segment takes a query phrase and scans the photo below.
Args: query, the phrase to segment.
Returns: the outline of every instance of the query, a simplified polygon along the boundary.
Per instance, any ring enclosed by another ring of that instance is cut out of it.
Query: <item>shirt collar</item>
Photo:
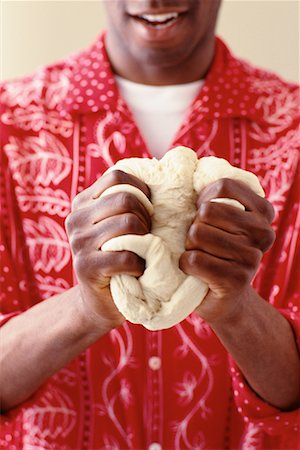
[[[67,68],[69,75],[69,86],[68,91],[61,105],[61,110],[70,113],[96,113],[102,110],[109,110],[117,107],[118,102],[121,100],[105,47],[105,33],[102,33],[95,43],[88,49],[70,58],[66,61]]]
[[[261,95],[260,89],[263,82],[275,79],[274,75],[254,68],[247,63],[234,57],[221,39],[217,36],[214,59],[201,89],[193,104],[191,113],[199,114],[208,119],[243,117],[260,122],[266,122],[264,106],[259,104]],[[118,109],[124,107],[124,102],[120,95],[105,48],[105,33],[102,33],[94,44],[86,50],[66,60],[69,77],[69,86],[67,94],[60,106],[62,112],[85,114]]]

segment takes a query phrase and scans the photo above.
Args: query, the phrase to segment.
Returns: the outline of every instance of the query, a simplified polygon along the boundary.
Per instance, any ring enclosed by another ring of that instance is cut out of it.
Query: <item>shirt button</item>
[[[148,362],[149,366],[152,370],[157,370],[161,368],[161,358],[157,356],[153,356],[151,357],[150,357]],[[156,446],[155,448],[151,449],[152,450],[156,450]]]
[[[158,443],[154,442],[155,443],[151,443],[148,448],[148,450],[162,450],[162,446]]]

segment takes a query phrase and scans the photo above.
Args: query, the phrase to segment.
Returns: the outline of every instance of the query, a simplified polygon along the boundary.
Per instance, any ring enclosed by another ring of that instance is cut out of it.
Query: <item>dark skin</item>
[[[128,234],[147,234],[151,227],[151,220],[143,205],[133,195],[126,193],[119,193],[99,199],[100,194],[109,187],[121,183],[130,184],[140,189],[150,198],[150,192],[147,186],[135,177],[117,171],[102,177],[75,198],[72,205],[72,212],[66,220],[66,227],[73,256],[73,263],[79,285],[61,294],[50,298],[34,306],[24,313],[12,319],[1,328],[1,369],[0,373],[1,403],[2,411],[6,411],[27,399],[47,378],[55,373],[69,361],[105,334],[124,322],[124,318],[115,307],[109,290],[110,277],[115,274],[126,273],[137,277],[143,274],[145,262],[132,252],[103,252],[99,250],[102,244],[113,237]]]
[[[105,175],[99,179],[90,187],[74,198],[72,214],[67,218],[66,227],[73,254],[73,263],[80,284],[84,299],[86,299],[92,312],[116,321],[117,324],[122,323],[124,319],[114,306],[109,289],[110,279],[114,274],[123,273],[138,277],[144,272],[145,262],[135,254],[127,251],[117,252],[101,252],[101,246],[108,240],[117,236],[129,234],[137,234],[141,235],[149,233],[151,226],[151,220],[147,211],[134,195],[127,193],[118,193],[99,198],[106,189],[116,184],[130,184],[141,190],[150,198],[150,189],[137,178],[118,170],[110,174]],[[99,302],[98,298],[99,292],[104,295],[105,301]]]
[[[217,0],[202,1],[194,0],[166,0],[162,1],[124,0],[118,1],[105,2],[109,26],[109,31],[107,36],[106,45],[110,60],[116,73],[125,78],[138,83],[156,85],[167,85],[187,83],[203,78],[208,70],[214,56],[215,29],[217,16],[221,1]],[[161,36],[158,32],[153,31],[150,27],[143,27],[136,17],[145,12],[154,13],[178,11],[180,15],[180,19],[176,25]]]
[[[291,409],[300,404],[300,362],[294,336],[289,323],[270,305],[255,292],[250,284],[263,254],[274,242],[274,233],[272,229],[273,209],[269,202],[253,193],[245,184],[222,179],[204,189],[198,197],[196,217],[187,234],[186,249],[180,259],[180,267],[186,273],[200,278],[208,284],[209,292],[196,312],[207,321],[240,367],[248,382],[260,397],[280,409]],[[98,198],[107,187],[117,184],[130,184],[140,189],[150,198],[149,187],[133,176],[118,171],[102,177],[75,198],[66,224],[78,285],[63,293],[43,301],[6,323],[1,329],[0,396],[2,409],[6,411],[27,399],[44,381],[106,333],[124,323],[124,318],[115,307],[109,288],[110,276],[124,272],[137,277],[143,274],[145,262],[132,252],[101,252],[101,245],[112,237],[128,234],[147,234],[151,228],[151,220],[143,205],[131,194],[119,193],[103,198]],[[105,1],[109,19],[106,46],[113,68],[117,74],[136,82],[161,85],[191,82],[204,77],[211,65],[214,49],[214,31],[220,0],[133,0]],[[153,29],[136,18],[136,14],[153,13],[179,12],[179,19],[162,31]],[[246,207],[246,211],[240,211],[230,206],[209,202],[215,197],[226,197],[238,200]]]

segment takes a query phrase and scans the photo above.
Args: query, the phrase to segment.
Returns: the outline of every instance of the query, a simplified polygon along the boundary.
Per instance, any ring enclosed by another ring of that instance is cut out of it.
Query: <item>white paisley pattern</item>
[[[274,144],[261,148],[255,148],[250,151],[248,162],[250,170],[257,173],[262,171],[265,175],[260,180],[266,192],[268,192],[268,200],[273,204],[276,214],[276,220],[284,206],[286,198],[286,194],[290,188],[294,178],[294,174],[299,160],[299,144],[300,128],[288,131],[287,134],[279,138]]]
[[[61,189],[53,189],[49,187],[43,187],[39,185],[35,186],[27,185],[26,190],[21,186],[16,186],[16,193],[20,207],[23,212],[31,211],[33,213],[41,212],[43,213],[47,213],[52,216],[58,216],[64,218],[70,213],[70,200],[68,195]]]
[[[252,91],[259,95],[255,105],[258,110],[262,111],[263,115],[264,127],[257,123],[253,122],[251,127],[250,136],[261,143],[267,143],[273,141],[277,134],[282,132],[290,127],[297,116],[299,117],[299,94],[297,90],[291,91],[289,86],[285,85],[278,79],[265,80],[253,77],[251,80]]]
[[[174,388],[178,395],[178,401],[182,403],[190,403],[194,398],[196,386],[202,386],[202,393],[191,406],[190,411],[179,421],[173,424],[176,431],[174,443],[174,450],[180,450],[183,446],[187,449],[194,450],[195,446],[195,441],[191,442],[188,437],[188,431],[189,423],[196,413],[200,412],[201,417],[205,418],[211,412],[206,403],[213,387],[213,371],[208,359],[195,344],[186,332],[181,324],[175,326],[183,344],[176,348],[174,354],[183,357],[191,352],[196,357],[197,363],[197,375],[189,371],[185,371],[182,382],[176,383]],[[200,439],[199,444],[204,445],[205,441],[204,437],[201,432],[199,435],[193,437],[194,441]],[[206,448],[201,446],[197,448]]]
[[[70,114],[65,114],[63,117],[58,111],[45,111],[44,107],[40,105],[30,105],[24,108],[18,107],[13,110],[9,109],[3,114],[1,118],[4,124],[9,125],[13,125],[19,127],[21,130],[38,132],[43,129],[55,134],[60,135],[65,138],[71,137],[73,130],[73,123]]]
[[[110,372],[107,378],[104,379],[102,385],[102,391],[103,405],[100,405],[100,411],[105,412],[110,418],[126,444],[130,448],[132,447],[131,442],[132,437],[130,432],[122,426],[120,419],[116,415],[115,410],[116,402],[121,399],[128,406],[133,400],[130,386],[124,378],[121,378],[121,388],[119,392],[110,393],[111,389],[110,389],[116,378],[120,377],[125,367],[130,367],[133,363],[132,354],[133,356],[133,341],[130,329],[127,323],[124,323],[122,330],[125,334],[126,340],[122,338],[122,334],[118,329],[112,330],[110,334],[112,341],[117,347],[119,354],[118,361],[115,363],[114,359],[108,355],[102,355],[103,363],[110,367]]]
[[[60,278],[55,278],[51,276],[44,276],[38,273],[35,276],[37,283],[38,288],[42,299],[46,299],[58,294],[59,294],[65,291],[71,287],[68,282],[64,279]]]
[[[65,231],[57,222],[52,219],[42,215],[37,223],[30,219],[24,219],[24,230],[27,236],[27,243],[29,250],[30,258],[35,271],[41,270],[46,273],[48,273],[52,270],[58,273],[64,268],[69,261],[71,255],[70,248]]]
[[[261,441],[261,431],[259,427],[253,424],[249,424],[245,433],[243,437],[243,450],[255,450],[260,447]]]
[[[65,395],[63,391],[57,388],[52,388],[48,391],[39,400],[37,404],[26,409],[23,414],[23,427],[25,434],[23,445],[23,450],[60,450],[55,441],[60,437],[67,436],[74,427],[76,422],[76,412],[73,404],[69,396]]]
[[[279,412],[256,397],[234,365],[228,366],[226,352],[208,325],[196,315],[192,315],[172,329],[154,333],[127,322],[101,338],[85,352],[48,380],[47,384],[21,407],[5,417],[0,432],[0,448],[27,450],[136,450],[140,449],[205,450],[212,448],[231,448],[224,437],[227,431],[229,442],[239,442],[242,450],[261,450],[265,448],[281,448],[281,436],[292,445],[287,448],[296,448],[298,425],[297,411]],[[1,136],[4,152],[0,195],[3,202],[3,239],[0,243],[0,255],[5,258],[0,275],[5,319],[7,313],[24,310],[39,301],[64,292],[77,282],[71,264],[71,252],[63,222],[69,213],[71,199],[97,179],[99,175],[121,158],[151,156],[124,101],[120,98],[104,45],[103,35],[91,48],[56,65],[50,66],[25,79],[6,83],[1,88]],[[298,91],[295,87],[234,58],[222,42],[217,39],[215,60],[199,94],[192,105],[173,143],[194,148],[199,157],[212,155],[226,158],[236,165],[256,173],[276,210],[276,223],[281,223],[283,236],[270,250],[271,271],[279,274],[275,280],[267,278],[264,264],[255,281],[258,289],[265,289],[270,302],[277,308],[283,289],[288,289],[290,298],[281,300],[280,307],[290,312],[290,324],[295,325],[299,311],[299,291],[293,265],[296,255],[298,226],[296,221],[298,204],[293,189],[299,150],[299,131],[294,124],[299,117]],[[231,381],[234,401],[231,405]],[[284,217],[287,205],[289,217]]]
[[[45,105],[50,109],[54,109],[62,100],[67,95],[70,84],[70,70],[66,68],[63,69],[53,68],[49,71],[37,71],[33,77],[27,79],[25,84],[23,79],[5,84],[5,91],[1,94],[0,99],[1,103],[10,107],[19,106],[24,108],[28,107],[32,103]]]
[[[47,187],[50,183],[57,185],[71,172],[72,161],[63,143],[54,136],[46,131],[41,131],[39,136],[30,136],[23,139],[12,136],[4,148],[10,161],[14,179],[22,186],[31,183],[36,185],[40,184]]]

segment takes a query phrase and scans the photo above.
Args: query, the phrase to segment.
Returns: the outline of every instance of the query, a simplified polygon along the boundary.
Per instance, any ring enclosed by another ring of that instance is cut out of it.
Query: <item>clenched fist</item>
[[[102,252],[101,247],[103,243],[116,236],[131,234],[147,234],[151,228],[151,220],[147,211],[134,195],[122,192],[109,195],[100,198],[101,194],[109,187],[119,184],[129,184],[141,190],[150,199],[150,190],[144,183],[134,176],[115,170],[98,179],[94,184],[76,196],[73,201],[71,214],[66,218],[66,228],[72,252],[74,269],[79,283],[84,304],[90,314],[95,316],[95,320],[100,315],[102,320],[107,320],[111,326],[115,327],[122,323],[124,319],[115,306],[111,296],[109,287],[110,277],[116,274],[126,273],[137,277],[143,274],[145,261],[133,253],[128,251],[114,252]]]
[[[273,207],[267,200],[257,195],[248,187],[244,183],[228,179],[222,179],[206,187],[200,194],[197,201],[197,214],[188,232],[186,243],[186,250],[180,258],[180,267],[185,273],[198,277],[207,283],[209,287],[209,291],[203,302],[196,310],[202,318],[212,323],[217,320],[225,319],[231,315],[239,305],[248,295],[251,286],[251,282],[257,270],[263,254],[273,244],[275,237],[271,224],[274,217]],[[209,201],[216,198],[233,198],[245,206],[245,212],[233,206]]]

